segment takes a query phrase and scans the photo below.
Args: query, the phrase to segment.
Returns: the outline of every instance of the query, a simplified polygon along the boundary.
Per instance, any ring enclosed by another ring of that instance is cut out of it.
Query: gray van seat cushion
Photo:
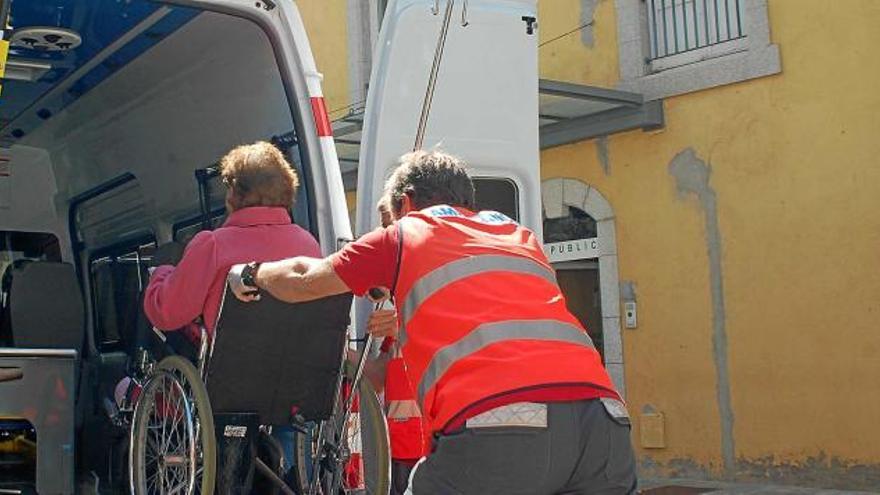
[[[74,267],[69,263],[46,262],[34,262],[14,271],[10,293],[11,325],[14,345],[18,348],[54,348],[75,349],[79,354],[84,338],[84,306]]]

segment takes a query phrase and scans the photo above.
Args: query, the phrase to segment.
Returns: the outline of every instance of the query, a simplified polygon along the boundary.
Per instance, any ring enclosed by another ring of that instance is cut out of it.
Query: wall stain
[[[594,45],[593,26],[594,12],[600,0],[581,0],[581,25],[586,25],[586,27],[581,30],[581,40],[584,45],[592,48]]]
[[[702,480],[712,480],[711,467],[704,466],[689,458],[678,458],[672,459],[666,462],[660,462],[648,457],[642,457],[639,462],[638,471],[639,478],[680,478]]]
[[[729,477],[733,476],[735,468],[734,417],[731,397],[729,373],[725,304],[722,268],[721,237],[718,219],[716,194],[710,185],[711,167],[697,156],[691,147],[675,155],[669,166],[669,172],[675,180],[677,191],[682,198],[692,195],[698,200],[705,217],[705,230],[709,268],[710,287],[712,304],[713,352],[717,385],[717,400],[720,416],[722,457],[725,475]]]
[[[848,490],[876,490],[880,485],[880,465],[876,464],[870,465],[851,460],[828,456],[824,453],[820,453],[816,456],[812,456],[796,462],[782,462],[773,455],[756,459],[737,459],[737,479],[754,480],[769,480],[776,483]]]
[[[637,301],[636,285],[634,281],[624,280],[620,282],[620,296],[623,301],[632,302]]]
[[[604,173],[607,176],[611,175],[611,168],[608,137],[606,136],[602,136],[596,139],[596,146],[597,158]]]
[[[750,459],[740,457],[736,461],[734,475],[727,480],[739,483],[761,483],[841,490],[876,490],[880,483],[880,464],[863,464],[858,461],[826,456],[823,452],[817,455],[794,461],[783,461],[773,456]],[[651,479],[683,479],[713,481],[715,465],[703,465],[690,458],[675,458],[665,462],[660,462],[644,456],[639,462],[638,473],[640,478]]]

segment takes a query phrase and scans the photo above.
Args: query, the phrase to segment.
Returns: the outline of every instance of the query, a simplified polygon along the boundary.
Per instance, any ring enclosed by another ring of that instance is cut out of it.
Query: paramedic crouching
[[[406,372],[435,440],[433,452],[414,469],[409,486],[415,495],[456,493],[477,494],[635,493],[636,479],[627,412],[583,326],[567,309],[554,273],[535,234],[498,212],[474,212],[474,187],[462,162],[437,151],[406,154],[386,185],[396,223],[372,232],[325,259],[300,257],[272,263],[252,263],[232,269],[230,284],[243,301],[255,298],[257,289],[293,303],[350,291],[361,296],[373,287],[390,288],[399,312],[399,339]]]

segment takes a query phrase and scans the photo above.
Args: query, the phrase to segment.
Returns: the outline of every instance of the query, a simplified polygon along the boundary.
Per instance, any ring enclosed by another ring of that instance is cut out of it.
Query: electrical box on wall
[[[637,327],[637,306],[635,301],[628,301],[624,303],[624,316],[625,328],[629,329],[633,329]]]
[[[665,439],[665,425],[663,413],[654,411],[643,413],[640,417],[640,441],[642,447],[648,449],[661,449],[666,448]]]

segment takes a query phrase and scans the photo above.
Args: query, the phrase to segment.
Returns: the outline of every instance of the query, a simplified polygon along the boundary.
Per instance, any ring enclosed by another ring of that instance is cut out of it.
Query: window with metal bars
[[[650,59],[654,60],[740,39],[746,36],[742,14],[742,0],[646,0],[649,33]]]

